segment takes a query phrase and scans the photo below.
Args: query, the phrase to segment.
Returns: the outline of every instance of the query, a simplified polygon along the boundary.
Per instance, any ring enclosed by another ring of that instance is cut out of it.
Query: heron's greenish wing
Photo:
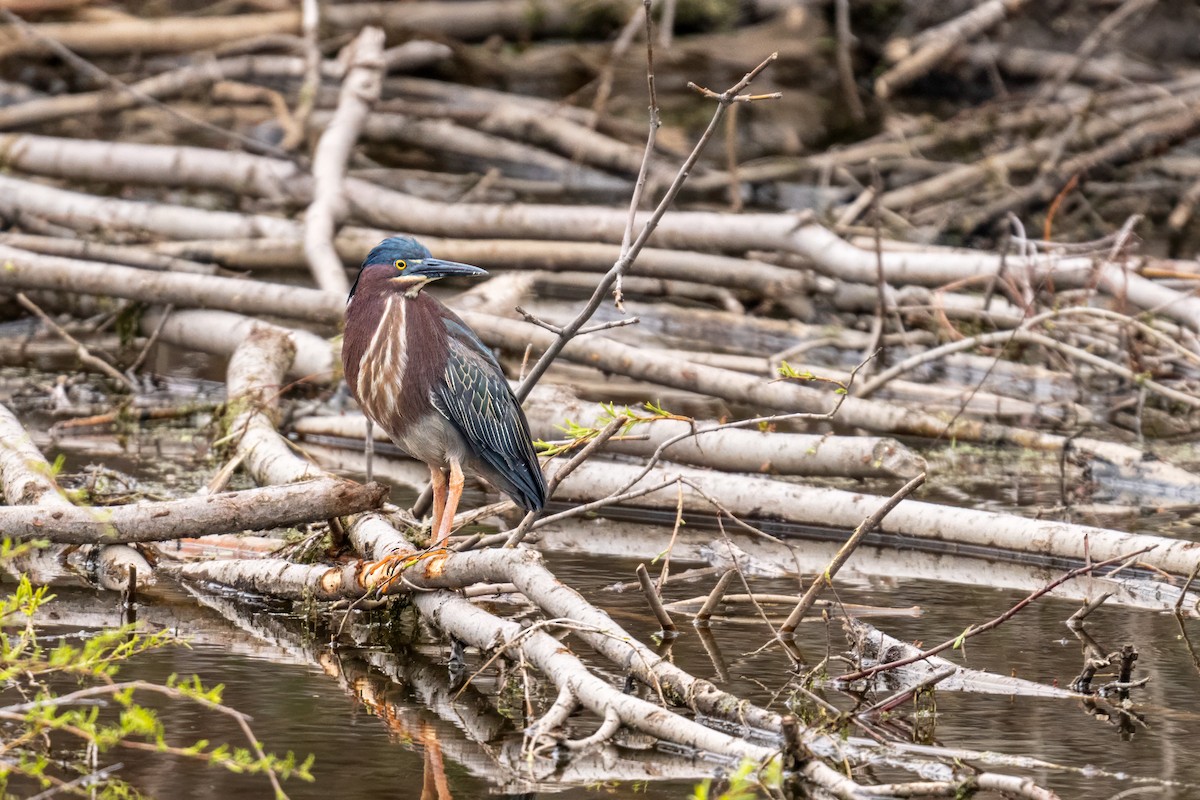
[[[495,470],[499,479],[508,482],[511,486],[499,486],[527,509],[540,508],[545,501],[545,486],[526,421],[518,403],[491,352],[467,328],[447,319],[447,329],[451,334],[448,357],[443,380],[434,389],[434,404],[462,436],[474,454]]]

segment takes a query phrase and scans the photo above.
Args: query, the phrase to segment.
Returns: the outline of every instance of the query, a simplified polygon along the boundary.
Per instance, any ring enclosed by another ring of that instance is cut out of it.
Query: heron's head
[[[363,275],[369,271],[373,274],[390,274],[388,281],[406,294],[413,295],[431,281],[450,276],[486,276],[488,272],[476,266],[434,258],[427,248],[411,237],[396,236],[385,239],[373,248],[364,260],[359,275],[351,289],[349,297],[353,297]]]

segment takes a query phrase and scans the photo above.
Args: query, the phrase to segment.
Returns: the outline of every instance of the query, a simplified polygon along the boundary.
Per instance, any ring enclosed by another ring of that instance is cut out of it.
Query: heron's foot
[[[404,573],[413,567],[435,556],[445,557],[449,552],[443,547],[436,547],[417,553],[394,553],[372,562],[367,562],[362,565],[360,575],[360,583],[366,590],[384,594],[392,592],[396,586],[404,580]]]
[[[360,576],[362,586],[369,591],[373,591],[383,594],[389,593],[395,585],[402,581],[404,571],[419,561],[423,554],[406,554],[391,554],[375,561],[363,563]]]

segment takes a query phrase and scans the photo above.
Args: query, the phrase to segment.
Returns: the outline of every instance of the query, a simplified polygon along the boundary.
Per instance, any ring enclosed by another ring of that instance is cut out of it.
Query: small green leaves
[[[626,419],[625,423],[613,438],[615,440],[629,436],[638,425],[666,419],[694,422],[692,418],[672,413],[654,402],[646,401],[640,408],[650,414],[636,411],[629,407],[619,408],[613,403],[600,403],[602,412],[597,418],[595,427],[586,427],[568,419],[556,427],[564,433],[564,439],[553,441],[537,440],[533,442],[540,455],[555,456],[585,445],[597,436],[608,425],[619,418]]]
[[[0,680],[27,700],[4,708],[11,727],[5,741],[5,759],[0,765],[0,797],[10,797],[9,782],[18,780],[48,788],[88,776],[91,795],[109,799],[142,797],[136,788],[103,769],[96,771],[97,760],[116,747],[130,747],[194,759],[238,773],[273,775],[272,782],[291,777],[312,781],[312,756],[301,761],[292,753],[280,756],[265,752],[253,738],[246,748],[201,740],[185,747],[171,744],[159,713],[138,700],[150,693],[171,701],[196,704],[209,711],[237,718],[245,726],[245,716],[221,704],[223,686],[205,687],[197,676],[180,679],[173,675],[163,684],[140,681],[120,683],[114,679],[122,662],[149,650],[182,643],[168,631],[146,632],[136,624],[55,639],[52,646],[39,637],[36,623],[44,605],[54,599],[47,586],[34,586],[24,574],[14,589],[0,601],[0,619],[6,630],[0,633]],[[10,559],[34,549],[35,544],[0,540],[0,559]],[[60,694],[56,687],[70,686],[65,677],[80,688]],[[47,748],[54,741],[53,759]]]
[[[817,377],[810,371],[806,370],[803,372],[798,371],[786,361],[781,361],[780,365],[776,370],[781,378],[805,381],[817,380]]]
[[[764,765],[749,759],[742,760],[736,771],[724,778],[728,785],[720,794],[713,794],[713,778],[706,779],[694,788],[691,800],[757,800],[761,797],[773,797],[777,795],[782,783],[782,762],[780,758],[773,758]]]

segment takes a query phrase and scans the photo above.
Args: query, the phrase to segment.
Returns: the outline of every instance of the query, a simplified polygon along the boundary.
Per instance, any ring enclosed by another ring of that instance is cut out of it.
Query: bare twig
[[[1097,24],[1077,50],[1073,59],[1058,72],[1049,83],[1043,86],[1032,101],[1035,104],[1043,104],[1056,96],[1066,82],[1068,82],[1106,40],[1118,32],[1129,21],[1155,4],[1158,0],[1127,0]]]
[[[1178,617],[1181,611],[1183,602],[1187,595],[1187,593],[1200,570],[1200,560],[1193,567],[1189,574],[1187,579],[1181,589],[1178,597],[1174,606],[1174,612]]]
[[[156,325],[136,358],[124,372],[131,379],[142,366],[161,336],[164,329],[174,310],[174,305],[168,304],[164,308]]]
[[[854,43],[850,25],[850,0],[835,0],[836,62],[841,93],[847,109],[852,119],[860,123],[864,121],[866,116],[862,102],[859,96],[854,74],[851,50]]]
[[[907,483],[866,519],[861,523],[851,536],[842,546],[822,573],[816,577],[808,589],[779,630],[779,636],[791,637],[802,619],[824,589],[832,585],[833,579],[867,534],[874,530],[888,513],[926,481],[926,473],[921,473]]]
[[[517,399],[524,400],[562,350],[578,333],[590,319],[618,280],[632,265],[679,192],[703,150],[713,136],[727,108],[734,102],[747,102],[758,98],[739,95],[759,73],[778,57],[772,54],[729,89],[719,95],[705,90],[700,90],[717,101],[717,107],[708,126],[687,158],[656,208],[646,221],[637,237],[627,246],[622,246],[622,254],[598,284],[592,296],[576,318],[563,328],[557,339],[547,348],[516,391]],[[653,111],[651,128],[657,127],[657,112]]]
[[[692,623],[697,626],[707,626],[709,620],[724,596],[730,583],[735,575],[735,570],[729,569],[722,574],[701,607],[697,612]]]
[[[76,355],[83,364],[96,370],[115,381],[130,393],[135,393],[137,388],[133,381],[105,361],[91,354],[87,347],[60,326],[36,304],[23,293],[19,292],[14,296],[22,306],[35,315],[56,335],[68,342],[76,348]]]
[[[999,616],[979,626],[969,628],[958,636],[912,656],[894,661],[875,665],[869,668],[838,676],[837,682],[844,683],[865,679],[880,673],[920,661],[949,649],[959,647],[965,640],[995,628],[1010,619],[1037,599],[1053,590],[1064,583],[1104,567],[1125,562],[1148,551],[1153,548],[1144,548],[1134,552],[1120,555],[1103,561],[1085,565],[1070,571],[1048,583],[1032,593]]]
[[[677,627],[664,607],[660,596],[649,576],[648,572],[644,564],[639,564],[636,569],[637,577],[641,588],[665,636],[674,636],[678,634]]]
[[[292,150],[298,147],[304,140],[307,123],[315,105],[321,84],[322,55],[318,45],[320,18],[319,0],[301,0],[302,23],[305,65],[304,77],[299,90],[297,106],[291,117],[292,127],[286,132],[280,146],[285,150]]]

